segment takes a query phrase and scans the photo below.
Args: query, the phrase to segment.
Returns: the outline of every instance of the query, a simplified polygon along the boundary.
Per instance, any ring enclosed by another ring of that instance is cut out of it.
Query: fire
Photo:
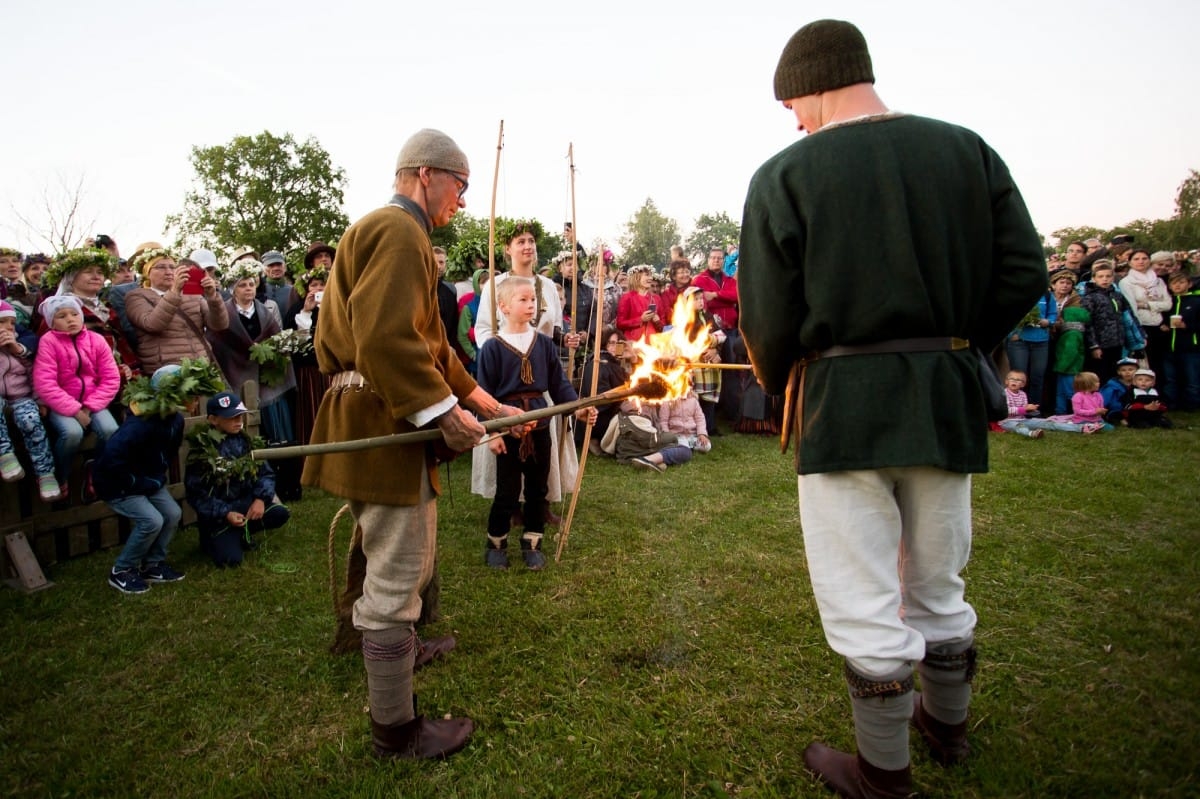
[[[628,384],[637,385],[643,380],[660,382],[667,387],[667,394],[653,402],[661,402],[686,396],[691,386],[689,376],[692,366],[706,350],[713,346],[713,337],[708,325],[697,321],[696,290],[689,290],[679,297],[672,311],[670,328],[661,333],[651,334],[647,339],[628,342],[639,358]]]

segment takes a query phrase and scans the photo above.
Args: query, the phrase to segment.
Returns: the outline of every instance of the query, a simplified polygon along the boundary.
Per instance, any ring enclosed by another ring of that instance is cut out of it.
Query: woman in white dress
[[[526,277],[534,282],[537,309],[532,325],[537,331],[550,337],[558,344],[568,347],[577,347],[579,342],[575,334],[563,334],[563,312],[556,283],[547,277],[536,274],[538,259],[536,240],[542,233],[541,225],[535,220],[516,220],[506,224],[497,234],[504,245],[505,259],[510,265],[510,271],[498,274],[483,286],[474,328],[476,346],[480,348],[499,329],[504,317],[494,303],[494,288],[511,275]],[[572,437],[564,434],[565,421],[551,425],[552,437],[551,456],[558,467],[552,466],[548,483],[547,503],[560,502],[573,487],[578,469],[578,459],[574,446],[559,447],[561,439],[572,443]],[[471,492],[491,499],[495,492],[495,457],[485,445],[473,448]]]

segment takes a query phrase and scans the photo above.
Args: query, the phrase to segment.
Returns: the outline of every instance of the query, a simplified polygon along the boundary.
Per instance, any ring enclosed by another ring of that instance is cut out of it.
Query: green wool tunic
[[[1047,289],[1047,274],[1040,240],[1005,164],[976,134],[963,128],[917,116],[888,116],[826,128],[808,136],[769,159],[753,177],[745,204],[739,260],[740,325],[756,375],[768,393],[784,393],[791,367],[800,357],[837,345],[856,345],[912,337],[959,337],[990,351]],[[924,465],[961,473],[987,471],[987,422],[973,354],[962,350],[952,352],[875,354],[819,359],[806,368],[797,464],[800,474]]]

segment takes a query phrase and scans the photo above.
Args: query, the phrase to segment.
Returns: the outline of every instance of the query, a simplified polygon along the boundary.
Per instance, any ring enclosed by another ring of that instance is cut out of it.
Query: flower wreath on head
[[[498,219],[497,224],[497,241],[504,249],[517,236],[527,233],[532,234],[536,240],[542,238],[544,230],[540,222],[534,219],[527,220],[517,219]]]
[[[14,257],[21,259],[24,255],[19,251],[9,247],[0,247],[0,257]]]
[[[627,271],[628,276],[631,277],[636,274],[640,273],[653,277],[655,274],[653,267],[646,264],[631,266]]]
[[[557,267],[571,260],[573,253],[570,251],[561,251],[551,260],[551,264]]]
[[[144,271],[143,267],[147,264],[163,258],[172,259],[175,257],[165,248],[157,247],[159,248],[150,248],[135,254],[128,264],[133,271],[138,275],[142,275]]]
[[[242,280],[250,279],[261,280],[264,268],[262,263],[252,258],[242,258],[219,272],[222,284],[227,287],[232,287]]]
[[[99,248],[78,248],[67,252],[55,259],[42,276],[42,286],[47,289],[56,287],[69,274],[77,273],[92,267],[98,267],[105,279],[111,279],[117,268],[119,261],[106,250]]]
[[[304,273],[296,279],[297,293],[303,298],[307,293],[308,287],[313,280],[319,280],[327,284],[329,280],[329,272],[327,268],[318,266]]]

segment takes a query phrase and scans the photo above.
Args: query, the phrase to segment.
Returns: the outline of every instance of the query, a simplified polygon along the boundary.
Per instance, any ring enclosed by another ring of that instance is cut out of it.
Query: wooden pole
[[[590,449],[590,443],[594,425],[589,421],[585,430],[578,472],[567,515],[561,529],[555,555],[555,563],[560,562],[570,531],[578,501],[585,469]],[[592,371],[590,394],[596,394],[600,364],[600,353],[603,348],[601,340],[603,325],[604,277],[600,276],[597,288],[598,296],[593,299],[596,310],[596,318],[594,327]],[[598,242],[596,255],[601,276],[604,268],[603,244]]]
[[[251,455],[254,460],[270,460],[366,450],[381,447],[435,440],[443,436],[439,428],[434,428],[346,441],[252,450]],[[652,382],[641,382],[633,386],[625,386],[594,396],[483,422],[484,430],[490,433],[561,414],[571,413],[584,408],[618,402],[636,396],[653,399],[661,398],[664,392],[662,387]]]
[[[490,211],[488,259],[489,277],[488,286],[491,294],[490,305],[492,324],[492,334],[496,335],[498,329],[497,318],[495,282],[496,273],[495,268],[496,204],[501,156],[503,145],[503,135],[504,121],[500,120]]]

